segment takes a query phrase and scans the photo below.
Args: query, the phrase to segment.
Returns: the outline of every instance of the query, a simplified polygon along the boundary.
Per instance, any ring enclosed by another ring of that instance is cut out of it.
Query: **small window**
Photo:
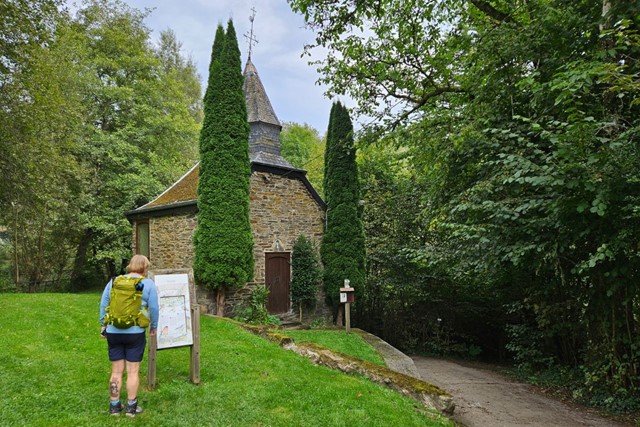
[[[149,222],[143,222],[141,223],[137,223],[136,238],[136,254],[144,255],[148,258],[150,257],[149,248]]]

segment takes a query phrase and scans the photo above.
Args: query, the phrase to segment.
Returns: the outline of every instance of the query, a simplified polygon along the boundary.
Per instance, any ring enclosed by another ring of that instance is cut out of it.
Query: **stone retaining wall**
[[[336,352],[319,345],[307,342],[297,343],[285,334],[266,326],[260,325],[249,325],[237,322],[241,326],[254,333],[278,344],[285,349],[293,351],[309,359],[317,364],[326,366],[350,374],[354,373],[362,375],[379,384],[390,388],[421,403],[426,408],[448,415],[454,414],[455,405],[453,398],[449,393],[435,385],[414,377],[394,371],[386,367],[377,365]]]

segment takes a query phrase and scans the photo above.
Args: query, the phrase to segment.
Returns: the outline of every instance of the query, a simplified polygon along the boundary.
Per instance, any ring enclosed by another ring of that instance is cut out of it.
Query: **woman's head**
[[[132,273],[137,273],[145,276],[150,265],[150,262],[146,256],[142,255],[134,255],[130,261],[127,267],[127,272]]]

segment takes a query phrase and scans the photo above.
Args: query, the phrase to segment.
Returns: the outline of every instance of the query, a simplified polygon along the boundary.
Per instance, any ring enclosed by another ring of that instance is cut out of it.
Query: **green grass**
[[[252,334],[229,322],[204,316],[201,320],[201,385],[189,384],[189,348],[163,350],[158,353],[156,391],[140,389],[139,400],[146,411],[134,420],[107,416],[110,364],[107,358],[106,342],[99,337],[98,316],[99,294],[0,294],[0,336],[3,344],[0,353],[0,425],[59,426],[148,425],[161,426],[451,426],[447,419],[424,413],[418,403],[358,376],[349,376],[327,368],[313,365],[310,361]],[[146,356],[142,366],[141,384],[146,384]]]
[[[386,366],[383,359],[358,333],[351,333],[347,334],[345,330],[288,330],[283,333],[294,339],[295,342],[309,341],[323,346],[329,349],[366,361],[379,365]]]

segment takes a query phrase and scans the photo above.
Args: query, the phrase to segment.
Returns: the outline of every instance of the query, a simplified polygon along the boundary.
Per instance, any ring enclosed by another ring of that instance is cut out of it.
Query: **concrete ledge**
[[[413,360],[397,349],[380,338],[361,329],[354,328],[351,330],[357,333],[375,349],[383,357],[388,368],[394,371],[419,379],[421,379],[419,372]]]

